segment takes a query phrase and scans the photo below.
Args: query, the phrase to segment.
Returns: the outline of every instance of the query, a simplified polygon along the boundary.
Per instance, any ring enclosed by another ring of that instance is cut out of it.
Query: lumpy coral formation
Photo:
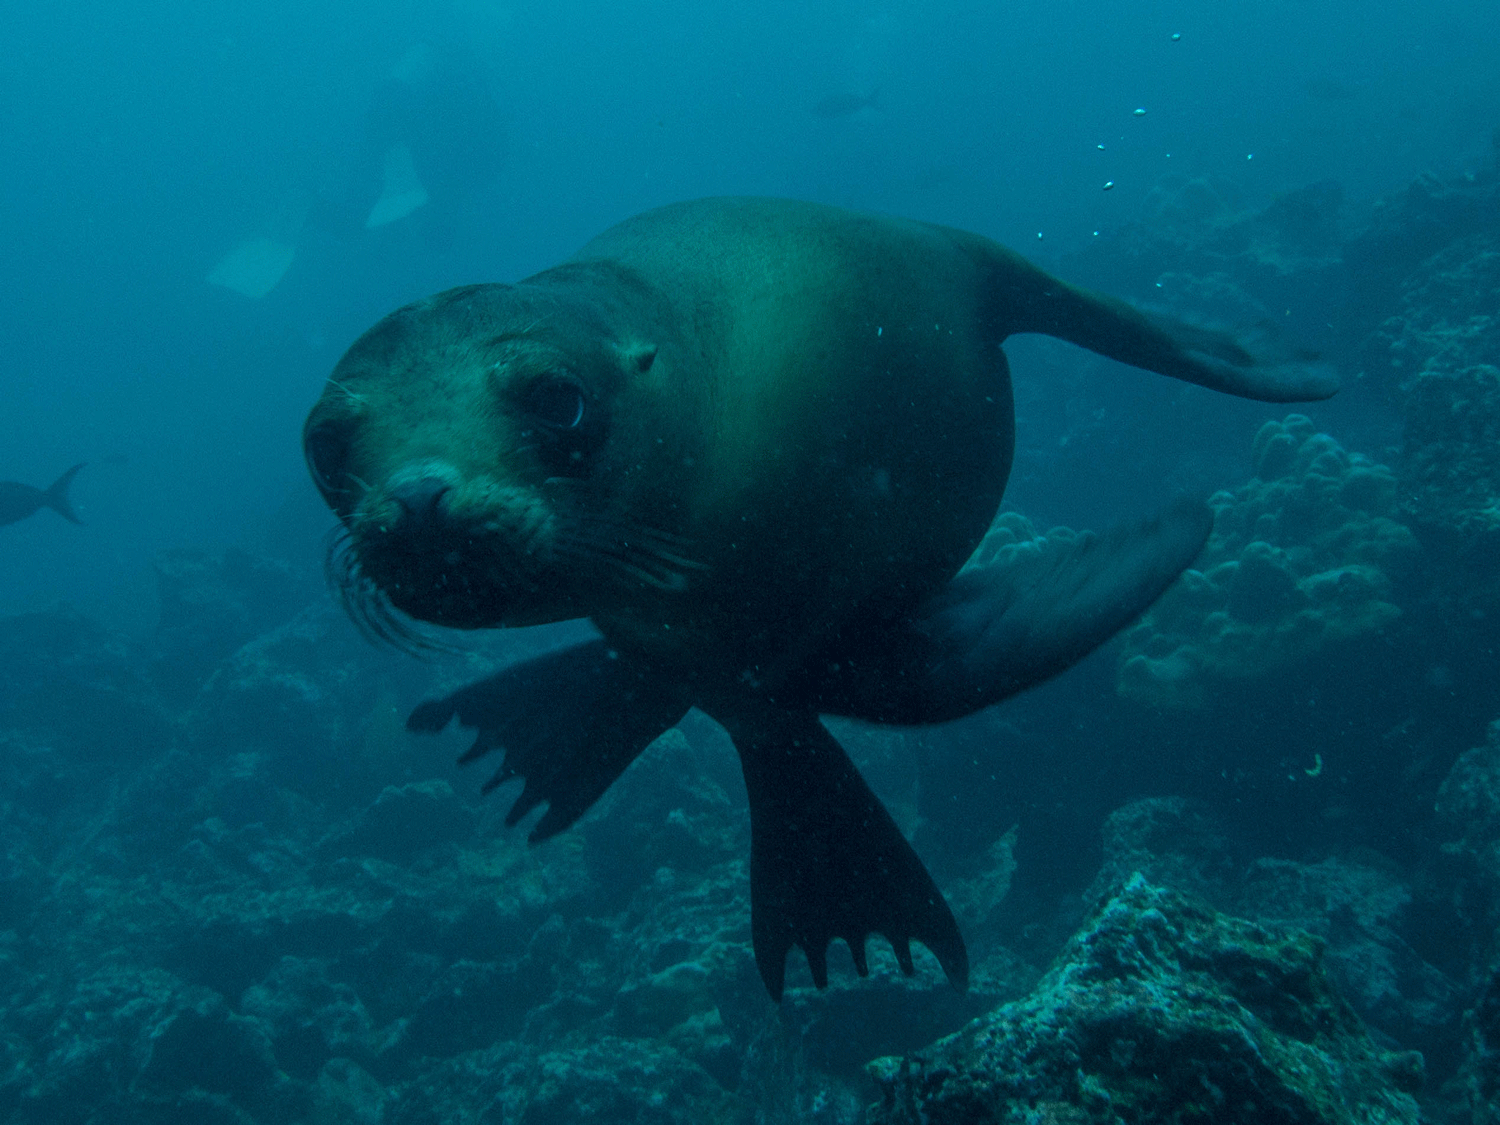
[[[1417,1122],[1420,1114],[1409,1092],[1421,1082],[1421,1056],[1378,1049],[1349,1006],[1330,987],[1321,969],[1322,942],[1303,932],[1266,929],[1216,912],[1136,876],[1074,936],[1031,996],[1002,1006],[928,1049],[903,1058],[881,1058],[869,1066],[883,1096],[867,1118],[878,1125],[1148,1121]]]
[[[1233,492],[1219,492],[1210,500],[1215,510],[1214,532],[1196,568],[1188,570],[1126,638],[1117,685],[1123,695],[1157,706],[1192,707],[1205,705],[1228,682],[1263,676],[1311,658],[1327,645],[1378,632],[1402,614],[1393,592],[1418,550],[1416,538],[1399,518],[1396,479],[1391,469],[1349,452],[1303,415],[1291,414],[1282,422],[1267,422],[1253,440],[1255,479]]]

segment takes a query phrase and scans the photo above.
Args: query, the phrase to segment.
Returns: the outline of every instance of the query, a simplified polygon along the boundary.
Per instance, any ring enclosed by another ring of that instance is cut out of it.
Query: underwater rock
[[[539,1125],[583,1121],[607,1122],[613,1125],[737,1125],[751,1120],[750,1107],[668,1046],[648,1040],[629,1040],[606,1035],[579,1035],[538,1049],[507,1043],[448,1059],[401,1088],[392,1098],[384,1120],[391,1125],[441,1125],[471,1121],[514,1122]]]
[[[1468,1052],[1457,1083],[1462,1099],[1466,1102],[1472,1125],[1495,1125],[1500,1122],[1500,967],[1492,969],[1475,1005],[1464,1017]]]
[[[1444,629],[1483,629],[1483,620],[1500,611],[1500,570],[1493,561],[1500,553],[1500,311],[1500,185],[1485,187],[1487,206],[1449,233],[1454,237],[1406,276],[1395,312],[1368,338],[1362,352],[1363,377],[1380,384],[1405,413],[1403,441],[1398,467],[1402,519],[1411,525],[1427,550]],[[1470,188],[1459,195],[1474,195],[1478,189]]]
[[[277,1068],[265,1032],[257,1021],[231,1012],[221,997],[207,990],[189,987],[164,971],[120,968],[102,970],[80,981],[60,1011],[48,1011],[31,1055],[20,1068],[26,1080],[12,1085],[10,1121],[51,1125],[106,1120],[187,1120],[240,1125],[257,1120],[285,1120],[300,1115],[297,1087]]]
[[[1397,310],[1372,335],[1362,348],[1363,376],[1383,386],[1409,390],[1411,381],[1426,371],[1453,373],[1478,364],[1500,366],[1500,317],[1496,313],[1496,300],[1500,293],[1500,229],[1456,240],[1419,266],[1402,284]]]
[[[266,1030],[277,1064],[293,1078],[311,1080],[335,1057],[368,1059],[376,1047],[374,1023],[354,989],[345,982],[329,979],[330,958],[283,956],[267,978],[246,990],[240,1000],[240,1011],[257,1019]]]
[[[869,1064],[882,1098],[869,1112],[870,1125],[974,1125],[978,1123],[1162,1121],[1417,1122],[1420,1114],[1412,1094],[1423,1078],[1419,1054],[1382,1052],[1323,976],[1321,942],[1305,933],[1273,931],[1227,916],[1136,877],[1077,933],[1030,996],[1002,1007],[927,1049],[903,1058],[886,1057]]]
[[[1405,280],[1426,260],[1455,243],[1500,225],[1500,188],[1492,175],[1486,182],[1470,176],[1447,181],[1425,172],[1399,193],[1377,202],[1369,225],[1343,247],[1343,256],[1358,291],[1360,305],[1383,309]]]
[[[1477,364],[1450,372],[1427,368],[1410,384],[1401,468],[1403,512],[1420,533],[1462,541],[1462,548],[1493,560],[1500,551],[1500,366]],[[1496,316],[1496,360],[1500,363],[1500,316]],[[1500,288],[1497,284],[1496,300],[1500,302]]]
[[[1404,1044],[1451,1057],[1461,1002],[1460,987],[1419,956],[1407,940],[1412,890],[1371,852],[1363,862],[1337,857],[1308,864],[1268,857],[1250,859],[1204,803],[1176,798],[1147,798],[1113,811],[1105,823],[1103,864],[1085,900],[1098,906],[1138,872],[1153,884],[1199,897],[1215,908],[1265,926],[1305,930],[1327,943],[1322,965],[1335,986],[1369,1025]]]
[[[1398,520],[1395,475],[1359,454],[1350,454],[1303,415],[1290,415],[1282,422],[1267,422],[1253,444],[1256,478],[1233,493],[1219,492],[1210,501],[1215,510],[1215,529],[1195,569],[1188,569],[1126,636],[1116,685],[1122,695],[1146,704],[1168,708],[1203,707],[1230,682],[1263,677],[1306,662],[1328,646],[1379,633],[1401,615],[1394,590],[1412,567],[1419,545],[1409,528]]]
[[[155,637],[158,653],[154,671],[165,689],[182,698],[196,691],[220,661],[244,643],[286,621],[315,598],[315,594],[288,565],[231,548],[219,554],[185,548],[160,551],[154,560],[159,600],[159,621]]]
[[[333,1058],[322,1068],[312,1089],[310,1122],[314,1125],[379,1125],[384,1119],[384,1111],[388,1096],[385,1087],[355,1063],[346,1058]]]
[[[1480,955],[1488,960],[1500,953],[1500,844],[1500,719],[1489,725],[1486,742],[1461,754],[1438,790],[1434,809],[1447,841],[1442,846],[1443,851],[1458,860],[1462,866],[1463,904],[1471,925],[1485,938]]]
[[[139,657],[127,640],[75,612],[63,609],[0,618],[0,731],[24,732],[28,740],[60,752],[52,761],[59,769],[91,772],[137,762],[169,743],[171,734],[170,721],[141,672]]]
[[[1500,367],[1484,362],[1452,371],[1429,366],[1407,385],[1406,422],[1400,468],[1404,515],[1420,537],[1431,561],[1439,612],[1452,635],[1473,634],[1480,654],[1493,653],[1493,623],[1500,614],[1500,463]],[[1489,353],[1500,364],[1500,316],[1486,316],[1492,338]],[[1500,301],[1499,276],[1490,301]]]
[[[222,748],[232,747],[244,762],[253,762],[253,785],[295,790],[301,797],[327,801],[331,808],[357,806],[375,798],[404,763],[413,743],[402,728],[402,714],[392,706],[392,699],[417,697],[426,685],[431,670],[397,652],[372,649],[332,606],[309,607],[288,621],[246,643],[221,662],[199,692],[186,723],[187,742],[209,758],[228,759]]]
[[[1349,217],[1340,185],[1329,180],[1281,194],[1259,213],[1249,208],[1237,186],[1219,178],[1168,176],[1150,190],[1142,204],[1142,218],[1091,242],[1075,261],[1079,273],[1113,281],[1113,289],[1160,302],[1190,292],[1195,285],[1207,284],[1230,300],[1221,304],[1195,306],[1217,317],[1249,305],[1281,309],[1305,303],[1300,298],[1321,286],[1323,307],[1343,288],[1341,248],[1349,232]],[[1169,287],[1166,277],[1176,278],[1179,284]]]
[[[278,1086],[288,1084],[276,1065],[267,1035],[257,1021],[230,1011],[221,998],[209,993],[179,1008],[150,1031],[146,1059],[134,1083],[137,1092],[172,1098],[182,1091],[198,1090],[223,1097],[248,1110],[270,1116],[276,1111],[275,1096]]]
[[[1495,890],[1500,891],[1500,719],[1489,725],[1486,743],[1463,753],[1454,764],[1438,792],[1436,806],[1439,821],[1458,836],[1456,842],[1446,845],[1444,850],[1468,856],[1480,871],[1495,882]]]
[[[1083,900],[1096,908],[1118,893],[1137,873],[1153,884],[1196,896],[1218,907],[1230,901],[1240,869],[1235,848],[1206,804],[1177,797],[1139,799],[1117,809],[1108,816],[1103,827],[1103,863]]]
[[[1456,1034],[1465,996],[1460,986],[1423,958],[1402,935],[1412,930],[1412,889],[1388,867],[1371,855],[1367,863],[1348,858],[1329,858],[1316,863],[1300,863],[1269,857],[1258,858],[1246,871],[1233,904],[1234,912],[1264,925],[1302,928],[1326,941],[1325,970],[1342,995],[1371,1027],[1403,1045],[1421,1050],[1435,1066],[1439,1061],[1451,1065],[1457,1050]]]
[[[454,845],[467,839],[474,829],[475,817],[473,810],[463,805],[447,781],[432,780],[399,786],[387,786],[371,805],[328,834],[318,845],[319,852],[326,857],[347,856],[371,856],[402,865],[431,849]]]

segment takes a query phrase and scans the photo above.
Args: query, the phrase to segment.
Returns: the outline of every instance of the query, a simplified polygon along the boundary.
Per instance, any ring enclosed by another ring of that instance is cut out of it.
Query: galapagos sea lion
[[[18,522],[30,516],[44,507],[50,508],[66,519],[76,524],[82,523],[73,509],[68,494],[73,479],[86,463],[80,463],[68,469],[45,490],[16,481],[0,481],[0,526]]]
[[[1129,364],[1237,395],[1277,402],[1324,398],[1336,388],[1331,374],[1312,365],[1259,363],[1230,337],[1148,316],[1119,301],[1070,287],[981,235],[788,200],[741,198],[687,202],[640,215],[605,232],[565,263],[516,284],[457,288],[392,312],[348,349],[307,421],[303,439],[312,476],[347,533],[330,569],[355,618],[385,637],[403,632],[403,616],[464,629],[590,618],[603,638],[518,664],[413,712],[410,727],[435,732],[455,717],[478,732],[466,761],[503,748],[503,764],[485,788],[523,777],[508,823],[547,803],[530,837],[543,840],[573,823],[649,743],[696,705],[727,728],[741,757],[752,813],[752,934],[758,967],[773,999],[782,993],[786,953],[800,945],[821,988],[829,941],[844,938],[862,975],[868,935],[882,933],[909,974],[913,938],[930,948],[955,986],[967,983],[967,955],[956,922],[928,873],[818,715],[910,724],[951,720],[1057,674],[1140,614],[1197,554],[1211,526],[1204,504],[1184,501],[1157,519],[999,564],[963,568],[998,510],[1014,445],[1012,392],[1002,342],[1014,332],[1045,332]]]

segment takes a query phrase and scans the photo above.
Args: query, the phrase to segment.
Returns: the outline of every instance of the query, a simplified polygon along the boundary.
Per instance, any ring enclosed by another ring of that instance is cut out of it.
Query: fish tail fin
[[[1001,337],[1017,333],[1039,333],[1055,336],[1120,362],[1239,397],[1268,402],[1320,401],[1338,392],[1337,373],[1314,356],[1284,353],[1259,345],[1254,352],[1235,335],[1143,311],[1119,299],[1072,286],[1047,274],[1014,252],[978,236],[954,234],[956,239],[990,276],[987,314]]]
[[[77,515],[72,507],[68,492],[73,479],[86,463],[79,463],[66,470],[43,494],[43,503],[71,522],[82,525],[83,521]]]

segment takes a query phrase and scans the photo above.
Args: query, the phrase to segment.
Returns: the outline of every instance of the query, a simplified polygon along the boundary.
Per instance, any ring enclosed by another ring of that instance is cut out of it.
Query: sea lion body
[[[821,985],[827,941],[845,937],[862,969],[866,935],[883,932],[909,969],[908,938],[927,943],[956,983],[967,976],[962,941],[935,885],[816,715],[831,712],[893,722],[939,721],[984,706],[1061,670],[1136,616],[1194,556],[1209,528],[1203,505],[1184,506],[1151,523],[1012,565],[958,572],[988,529],[1004,491],[1014,448],[1012,392],[1002,341],[1014,332],[1045,331],[1135,365],[1246,396],[1287,401],[1331,394],[1328,377],[1304,366],[1262,366],[1227,337],[1146,317],[1127,305],[1069,287],[983,237],[946,228],[784,200],[720,199],[674,205],[631,219],[597,237],[568,262],[519,283],[454,289],[391,314],[349,349],[308,421],[304,437],[314,478],[348,530],[341,587],[375,631],[399,631],[388,605],[418,619],[472,629],[590,616],[606,640],[501,674],[414,713],[414,726],[433,730],[455,715],[481,732],[470,758],[502,745],[507,757],[494,782],[521,775],[528,782],[509,819],[549,802],[533,836],[547,836],[575,820],[642,748],[695,704],[727,726],[741,753],[752,804],[752,896],[757,959],[772,995],[779,995],[785,951],[802,946]],[[569,709],[568,719],[536,717],[537,700]]]
[[[644,615],[638,608],[595,616],[606,636],[701,670],[763,679],[806,653],[849,616],[878,604],[882,613],[915,602],[947,581],[977,545],[999,505],[1013,454],[1012,396],[999,326],[983,320],[976,265],[942,232],[922,225],[834,212],[807,204],[747,199],[728,206],[684,205],[628,222],[587,245],[575,260],[584,268],[612,262],[650,281],[666,308],[648,321],[660,346],[650,393],[665,395],[671,418],[656,424],[671,436],[644,475],[667,493],[652,510],[679,510],[665,525],[704,569],[682,597],[656,597]],[[696,252],[705,242],[720,249],[710,256]]]

